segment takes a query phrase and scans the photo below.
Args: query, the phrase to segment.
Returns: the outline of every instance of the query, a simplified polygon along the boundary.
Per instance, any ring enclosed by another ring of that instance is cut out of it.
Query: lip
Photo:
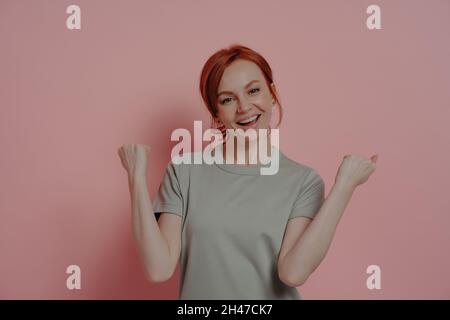
[[[256,122],[246,125],[241,125],[236,122],[236,125],[241,128],[246,128],[244,129],[255,127],[258,123],[262,115],[263,114],[258,114],[256,120]],[[250,117],[247,117],[247,119],[253,117],[254,115]],[[243,120],[245,120],[244,118]]]

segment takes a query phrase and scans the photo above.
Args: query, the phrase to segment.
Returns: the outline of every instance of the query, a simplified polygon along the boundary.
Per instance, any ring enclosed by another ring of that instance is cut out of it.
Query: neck
[[[258,134],[256,139],[251,141],[247,138],[245,138],[245,146],[241,147],[238,143],[238,138],[234,136],[234,150],[230,150],[233,154],[233,163],[237,165],[238,157],[238,153],[245,153],[245,165],[250,165],[255,164],[255,161],[251,162],[250,159],[256,159],[256,164],[262,164],[259,158],[260,138]],[[261,139],[266,141],[267,149],[267,156],[271,158],[272,152],[272,146],[271,137],[268,133],[266,139]],[[224,162],[227,158],[227,149],[231,149],[231,144],[227,147],[227,141],[224,141],[223,146],[222,144],[223,150]],[[264,141],[261,142],[264,143]]]

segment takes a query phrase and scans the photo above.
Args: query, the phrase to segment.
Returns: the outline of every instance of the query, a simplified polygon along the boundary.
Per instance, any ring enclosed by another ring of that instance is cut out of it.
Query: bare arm
[[[148,146],[137,144],[128,144],[120,147],[118,151],[123,166],[126,170],[128,174],[128,180],[131,199],[133,237],[140,257],[144,266],[145,274],[148,280],[156,282],[166,281],[171,277],[177,264],[181,246],[181,217],[171,214],[162,214],[157,222],[154,213],[154,209],[149,197],[146,178],[147,174],[147,157],[150,149]]]
[[[177,260],[177,250],[171,253],[169,242],[162,232],[154,214],[154,210],[148,194],[147,182],[144,177],[129,178],[132,212],[132,222],[133,234],[136,245],[145,269],[147,278],[151,281],[159,282],[167,280],[173,275]],[[164,220],[160,219],[162,226],[166,226],[166,230],[173,233],[179,232],[175,219],[180,221],[179,217],[174,217],[171,214],[170,217],[164,217]]]
[[[369,177],[375,170],[375,164],[377,160],[377,155],[373,156],[368,160],[362,157],[355,155],[345,156],[336,176],[335,183],[332,188],[315,217],[310,223],[304,218],[299,218],[293,219],[288,223],[278,261],[278,270],[279,278],[285,283],[290,286],[295,287],[302,285],[323,260],[329,248],[338,224],[347,205],[351,198],[353,193],[357,186],[367,181]]]
[[[307,224],[307,228],[302,228],[290,229],[302,231],[301,236],[296,237],[296,241],[293,243],[292,247],[279,261],[279,271],[280,279],[290,286],[295,287],[302,285],[313,271],[317,268],[325,256],[328,250],[340,219],[354,191],[350,188],[340,187],[335,184],[315,217],[310,223],[302,222],[303,225]],[[292,219],[290,223],[295,223],[299,225],[300,221],[293,222],[299,219]]]

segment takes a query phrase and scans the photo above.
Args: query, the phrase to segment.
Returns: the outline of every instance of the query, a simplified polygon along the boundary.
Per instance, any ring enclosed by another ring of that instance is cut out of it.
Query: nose
[[[251,103],[244,98],[241,98],[238,103],[238,113],[245,113],[249,111],[252,107]]]

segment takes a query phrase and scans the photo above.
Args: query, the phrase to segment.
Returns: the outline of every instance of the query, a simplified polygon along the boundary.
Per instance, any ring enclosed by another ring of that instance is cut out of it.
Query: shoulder
[[[280,152],[280,164],[282,164],[284,170],[285,170],[289,173],[311,174],[318,174],[318,172],[315,168],[311,166],[297,161],[287,156],[282,152]]]
[[[181,178],[184,179],[189,179],[193,167],[199,167],[199,165],[194,165],[197,158],[201,163],[202,152],[186,152],[181,155],[172,155],[171,159],[167,165],[167,168],[171,170]]]
[[[323,183],[323,179],[316,168],[312,166],[296,161],[289,157],[284,154],[285,153],[280,152],[280,163],[284,171],[287,175],[293,176],[300,180],[305,184],[312,183]]]

